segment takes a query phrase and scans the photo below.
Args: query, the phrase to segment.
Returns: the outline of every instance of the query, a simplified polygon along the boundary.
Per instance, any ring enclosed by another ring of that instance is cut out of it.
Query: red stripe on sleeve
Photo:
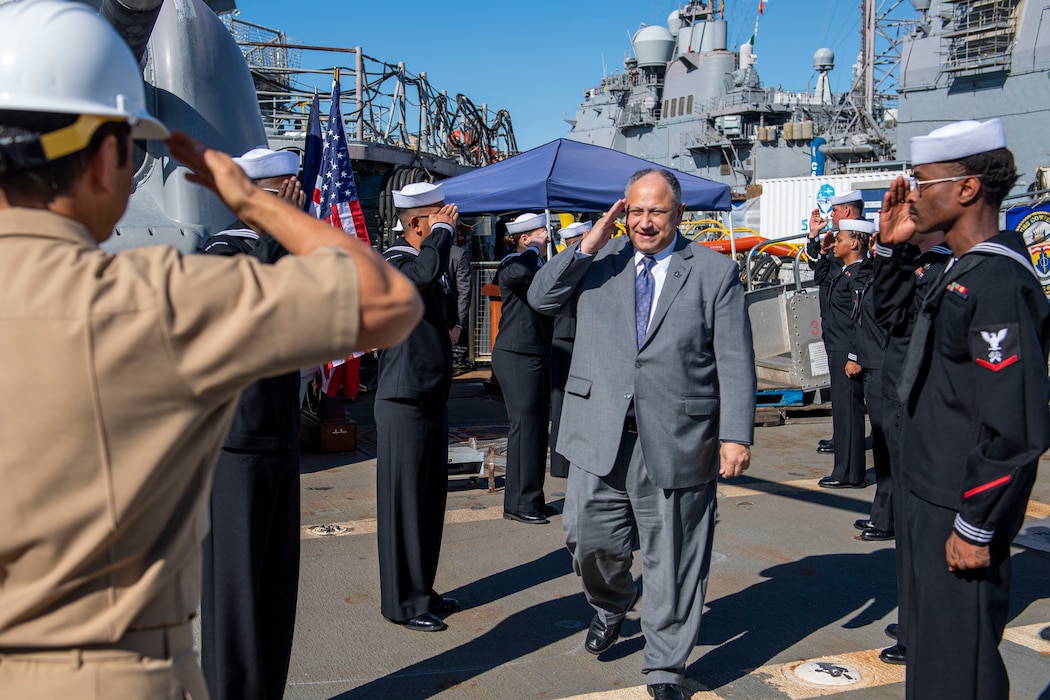
[[[985,491],[1007,483],[1012,479],[1012,475],[1007,475],[993,481],[969,490],[964,493],[964,500]]]

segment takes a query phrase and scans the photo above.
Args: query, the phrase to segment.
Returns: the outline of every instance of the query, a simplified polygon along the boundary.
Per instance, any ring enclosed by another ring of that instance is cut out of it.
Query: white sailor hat
[[[545,213],[526,213],[519,216],[511,222],[506,223],[508,234],[515,234],[524,233],[546,227],[547,221],[547,217]]]
[[[841,219],[838,223],[838,229],[858,232],[870,235],[874,233],[877,229],[876,225],[872,222],[865,219]]]
[[[830,197],[828,201],[830,205],[841,205],[856,202],[862,202],[863,198],[861,192],[857,190],[852,190],[844,194],[832,197]]]
[[[399,209],[407,209],[443,203],[444,199],[443,189],[440,183],[413,183],[404,186],[401,190],[393,191],[394,206]]]
[[[1004,128],[1000,119],[994,118],[984,122],[980,122],[969,120],[952,123],[934,130],[925,136],[910,138],[911,158],[913,165],[942,162],[956,161],[966,157],[1002,148],[1007,146]]]
[[[267,148],[256,148],[250,150],[241,156],[233,159],[235,163],[241,167],[249,178],[256,180],[274,177],[285,177],[298,174],[299,168],[299,157],[296,153],[289,151],[274,151]]]
[[[575,222],[563,228],[558,232],[563,242],[565,241],[579,237],[591,230],[592,226],[592,222]]]

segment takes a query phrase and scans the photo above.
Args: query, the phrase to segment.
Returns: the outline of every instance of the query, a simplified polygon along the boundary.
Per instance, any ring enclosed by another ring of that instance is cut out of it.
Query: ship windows
[[[693,95],[689,95],[687,98],[686,107],[686,112],[690,114],[693,112]]]
[[[661,118],[665,119],[668,117],[669,107],[669,100],[664,100],[662,104],[662,109]]]
[[[676,100],[672,99],[669,102],[669,112],[668,117],[672,118],[676,116]]]
[[[685,108],[685,97],[683,96],[678,98],[678,111],[679,115],[686,115]]]

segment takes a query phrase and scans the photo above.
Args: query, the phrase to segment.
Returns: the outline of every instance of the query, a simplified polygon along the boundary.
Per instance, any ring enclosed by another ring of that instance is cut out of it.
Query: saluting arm
[[[324,222],[314,218],[256,186],[227,154],[208,147],[184,132],[176,131],[166,142],[174,158],[190,168],[187,179],[213,190],[239,219],[272,234],[292,255],[305,255],[321,247],[334,247],[345,251],[354,261],[358,278],[360,318],[356,350],[393,346],[405,339],[422,317],[423,305],[415,286],[385,262],[369,246]]]

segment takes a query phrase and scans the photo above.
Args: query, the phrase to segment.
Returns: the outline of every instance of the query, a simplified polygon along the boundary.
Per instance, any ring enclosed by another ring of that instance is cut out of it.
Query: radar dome
[[[659,26],[647,26],[638,30],[632,38],[632,43],[639,67],[656,66],[664,66],[672,59],[675,41],[669,30]]]
[[[823,72],[833,70],[835,57],[833,51],[827,48],[820,48],[815,53],[813,59],[814,71]]]
[[[677,37],[682,24],[679,11],[676,9],[669,14],[667,21],[668,28],[672,36]]]
[[[929,10],[931,5],[931,0],[912,0],[912,4],[915,9],[920,12],[924,12]]]

